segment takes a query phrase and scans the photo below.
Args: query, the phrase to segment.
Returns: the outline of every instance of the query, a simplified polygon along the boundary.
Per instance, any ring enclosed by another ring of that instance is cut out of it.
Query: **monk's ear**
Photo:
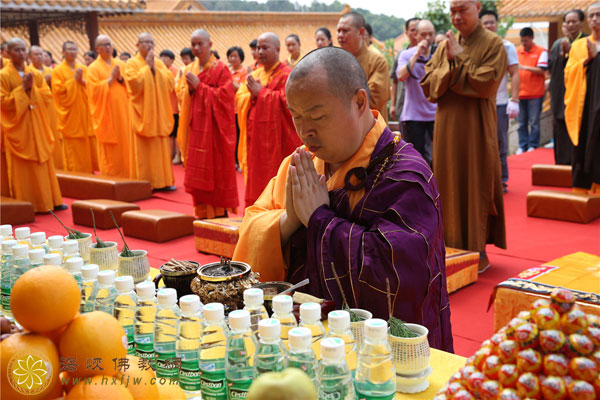
[[[369,107],[368,95],[365,89],[358,89],[354,96],[352,100],[353,106],[354,104],[356,105],[359,112],[362,113],[365,109]]]

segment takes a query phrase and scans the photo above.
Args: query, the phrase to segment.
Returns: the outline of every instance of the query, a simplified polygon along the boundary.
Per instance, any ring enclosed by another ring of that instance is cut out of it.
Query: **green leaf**
[[[395,317],[391,316],[388,321],[389,327],[390,327],[389,334],[396,337],[407,338],[412,338],[420,336],[408,328],[405,324],[405,322]]]

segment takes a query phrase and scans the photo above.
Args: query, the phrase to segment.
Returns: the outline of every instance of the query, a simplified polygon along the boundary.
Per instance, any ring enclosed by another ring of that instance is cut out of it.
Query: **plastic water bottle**
[[[203,400],[222,400],[227,399],[226,383],[224,365],[227,337],[228,339],[228,331],[225,321],[223,304],[218,303],[211,303],[204,306],[203,320],[202,343],[200,352],[201,387]]]
[[[177,304],[177,293],[175,289],[169,288],[158,290],[158,307],[155,320],[154,329],[154,349],[156,365],[156,375],[160,378],[170,378],[177,379],[178,375],[178,366],[176,360],[176,353],[177,331],[181,315],[181,311]]]
[[[82,306],[80,309],[80,313],[85,313],[90,312],[94,310],[95,303],[98,292],[98,283],[97,279],[99,271],[99,266],[96,264],[89,264],[82,267]]]
[[[98,272],[98,292],[97,294],[94,308],[99,311],[103,311],[111,315],[114,315],[114,303],[117,296],[117,291],[115,285],[115,273],[112,269]]]
[[[13,249],[17,244],[17,240],[7,240],[2,243],[2,263],[1,270],[2,274],[1,281],[1,300],[3,313],[5,317],[13,322],[13,318],[10,306],[11,280],[14,258],[13,253]]]
[[[31,244],[31,248],[34,249],[43,249],[46,254],[48,251],[48,247],[46,243],[46,233],[44,232],[35,232],[30,235]]]
[[[3,238],[3,241],[10,240],[14,240],[13,234],[12,225],[8,224],[3,224],[5,225],[0,225],[0,234]]]
[[[318,362],[315,354],[312,348],[312,333],[308,328],[302,327],[297,327],[289,330],[289,349],[287,366],[297,368],[305,372],[313,381],[316,384]]]
[[[70,275],[76,280],[79,287],[81,288],[83,279],[81,273],[84,262],[81,257],[72,257],[65,262],[65,266]]]
[[[286,358],[287,352],[280,339],[281,331],[280,323],[278,319],[269,318],[259,322],[259,342],[254,357],[254,367],[256,376],[268,372],[278,372],[283,370],[286,366]]]
[[[264,305],[264,293],[262,289],[256,288],[250,288],[243,291],[244,303],[244,310],[249,311],[251,318],[251,328],[255,335],[258,335],[258,323],[262,320],[269,318],[268,314]]]
[[[355,377],[355,386],[357,397],[360,398],[394,399],[396,390],[395,371],[391,349],[388,340],[388,327],[387,322],[381,319],[373,319],[365,321],[365,340],[359,352],[356,372]]]
[[[126,332],[127,340],[127,354],[135,355],[134,332],[135,309],[137,301],[137,296],[134,290],[134,281],[132,276],[120,276],[115,279],[115,284],[118,294],[115,300],[114,307],[114,315]]]
[[[355,399],[354,389],[352,383],[352,377],[351,372],[345,360],[345,344],[343,340],[339,338],[326,338],[322,340],[320,345],[321,349],[322,358],[319,364],[318,373],[318,400],[325,400],[337,399],[341,400],[351,400]]]
[[[227,391],[228,399],[245,399],[250,386],[254,378],[255,374],[252,363],[252,359],[256,350],[257,344],[255,334],[250,330],[251,322],[250,313],[246,310],[236,310],[229,313],[229,324],[231,332],[227,341],[225,364],[225,370],[227,385]]]
[[[150,361],[150,365],[154,368],[154,327],[157,310],[157,303],[155,286],[152,281],[145,281],[136,285],[136,289],[138,297],[135,312],[135,325],[134,330],[135,352],[136,356]]]
[[[201,384],[199,362],[199,353],[201,341],[202,328],[201,321],[201,303],[198,295],[186,295],[181,297],[179,302],[182,313],[178,328],[176,348],[176,356],[180,359],[179,378],[179,385],[188,396],[199,396],[201,392]]]
[[[293,310],[293,300],[291,296],[285,295],[278,295],[273,297],[272,302],[273,313],[272,318],[279,320],[281,325],[281,338],[286,349],[289,349],[288,340],[288,334],[289,330],[297,326],[297,322],[292,312]]]
[[[33,249],[28,252],[31,268],[34,268],[40,266],[44,264],[44,257],[46,253],[43,249]]]
[[[14,234],[16,239],[18,243],[18,245],[25,245],[29,247],[27,248],[31,248],[30,233],[31,235],[30,228],[28,227],[20,227],[14,229]]]
[[[49,265],[62,266],[62,259],[61,255],[54,253],[49,253],[45,255],[44,254],[43,261],[45,265]]]
[[[12,248],[13,252],[13,268],[11,274],[10,280],[11,284],[11,290],[17,280],[21,276],[30,269],[31,264],[29,258],[29,247],[26,245],[22,245],[18,244]]]
[[[79,246],[76,240],[67,240],[62,243],[63,256],[63,265],[66,266],[66,262],[69,258],[74,257],[80,257],[79,250]]]
[[[63,250],[62,248],[64,240],[63,236],[57,235],[53,235],[55,236],[50,236],[48,239],[48,253],[50,254],[55,253],[60,255],[62,261],[63,254]]]
[[[320,342],[325,335],[326,332],[324,327],[320,320],[321,318],[321,308],[319,304],[315,303],[305,303],[300,306],[300,320],[299,327],[305,327],[311,330],[312,335],[313,349],[318,360],[320,360]]]
[[[337,337],[343,340],[345,344],[345,358],[349,368],[354,373],[357,362],[357,348],[354,336],[350,328],[350,314],[344,310],[337,310],[329,313],[328,316],[328,322],[329,332],[325,337]]]

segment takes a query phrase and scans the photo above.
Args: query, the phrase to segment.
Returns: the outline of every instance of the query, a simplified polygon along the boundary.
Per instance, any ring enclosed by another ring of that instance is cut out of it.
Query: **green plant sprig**
[[[82,239],[86,237],[83,233],[77,230],[67,227],[58,217],[52,210],[48,210],[58,221],[65,229],[68,233],[67,239],[73,239],[77,240],[78,239]]]
[[[114,223],[123,241],[124,246],[120,254],[121,257],[134,257],[135,255],[129,248],[121,231],[111,210],[109,210],[109,212]]]
[[[93,228],[94,234],[96,241],[96,248],[104,248],[108,247],[97,235],[95,220],[95,216],[92,208],[90,208],[90,209],[92,216]]]
[[[395,317],[391,316],[388,321],[389,327],[389,334],[396,337],[407,338],[412,338],[420,336],[411,330],[407,327],[405,322]]]

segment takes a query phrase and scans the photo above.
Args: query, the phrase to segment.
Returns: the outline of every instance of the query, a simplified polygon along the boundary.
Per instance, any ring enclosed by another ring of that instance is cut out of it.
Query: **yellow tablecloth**
[[[541,298],[549,299],[548,290],[555,286],[563,287],[580,293],[575,293],[578,304],[584,312],[600,315],[600,305],[596,301],[600,292],[600,256],[583,252],[577,252],[551,261],[540,266],[523,271],[513,280],[505,281],[498,285],[493,296],[494,308],[494,326],[495,332],[505,325],[521,311],[528,310],[534,301]]]

